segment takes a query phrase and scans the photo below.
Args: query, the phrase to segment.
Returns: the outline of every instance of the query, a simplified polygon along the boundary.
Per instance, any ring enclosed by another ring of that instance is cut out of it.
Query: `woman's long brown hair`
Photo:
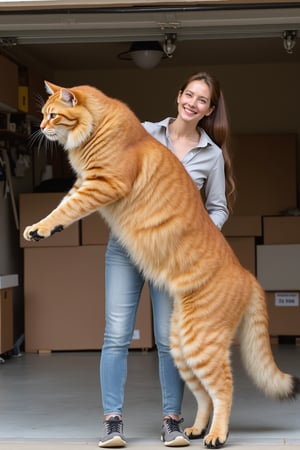
[[[226,189],[226,199],[229,210],[232,211],[232,207],[235,199],[235,194],[236,190],[228,142],[229,138],[229,128],[228,117],[224,97],[218,81],[213,76],[206,72],[198,72],[188,78],[179,91],[183,92],[191,81],[202,80],[207,84],[211,91],[211,106],[215,106],[213,112],[208,116],[203,117],[199,123],[199,124],[207,133],[216,144],[222,149],[224,161]]]

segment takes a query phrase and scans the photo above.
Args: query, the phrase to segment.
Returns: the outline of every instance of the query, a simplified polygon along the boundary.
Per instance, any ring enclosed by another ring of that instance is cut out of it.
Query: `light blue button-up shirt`
[[[205,186],[205,206],[211,219],[220,230],[227,219],[229,214],[225,194],[225,184],[224,161],[222,151],[211,139],[204,130],[200,127],[200,139],[197,146],[188,151],[181,162],[196,184],[199,191]],[[159,122],[144,122],[143,126],[151,135],[172,151],[173,147],[169,134],[168,126],[171,120],[176,120],[169,117]]]

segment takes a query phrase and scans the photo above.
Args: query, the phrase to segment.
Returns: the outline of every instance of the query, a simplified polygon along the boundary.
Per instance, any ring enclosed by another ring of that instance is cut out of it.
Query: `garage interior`
[[[0,154],[5,176],[0,177],[0,274],[4,281],[0,285],[0,355],[3,362],[0,366],[0,450],[33,448],[42,444],[46,449],[93,447],[102,433],[98,367],[103,335],[103,264],[108,231],[99,217],[89,217],[52,239],[50,243],[27,244],[22,238],[22,230],[37,215],[41,216],[57,204],[70,180],[71,174],[64,154],[57,148],[42,149],[34,137],[39,126],[41,101],[46,98],[43,79],[64,86],[90,84],[127,103],[141,120],[157,121],[176,114],[175,100],[181,82],[197,70],[208,70],[220,80],[227,103],[232,137],[232,152],[238,195],[234,211],[223,232],[245,266],[256,275],[266,291],[270,318],[270,335],[276,360],[282,369],[300,376],[300,271],[300,155],[299,150],[300,118],[300,2],[260,1],[113,1],[51,1],[0,2]],[[129,357],[129,370],[125,405],[126,433],[130,446],[138,448],[159,448],[160,392],[151,318],[151,307],[146,285],[143,295]],[[233,345],[235,395],[228,445],[255,448],[294,448],[300,445],[299,402],[279,403],[265,399],[246,376],[240,363],[237,345]],[[145,69],[138,67],[132,58],[129,47],[140,42],[144,45],[155,42],[160,44],[162,51],[157,66]],[[182,414],[188,427],[193,420],[196,405],[190,393],[186,391]],[[81,260],[75,270],[67,261]],[[51,181],[51,188],[45,191],[45,180]],[[200,445],[199,441],[193,441],[191,446]],[[173,53],[166,56],[166,47]]]

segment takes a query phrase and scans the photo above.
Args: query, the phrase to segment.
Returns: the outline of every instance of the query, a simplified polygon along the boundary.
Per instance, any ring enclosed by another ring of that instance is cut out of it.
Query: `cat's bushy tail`
[[[300,391],[300,379],[296,377],[281,371],[274,360],[271,348],[268,327],[268,320],[265,296],[264,291],[255,280],[250,301],[246,310],[239,328],[239,332],[240,346],[243,362],[248,373],[256,385],[260,389],[269,397],[280,399],[290,399],[295,398]]]

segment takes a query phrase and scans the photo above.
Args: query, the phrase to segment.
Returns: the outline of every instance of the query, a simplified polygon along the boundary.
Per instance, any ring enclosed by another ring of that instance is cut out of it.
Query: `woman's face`
[[[179,92],[177,100],[178,106],[178,114],[182,120],[190,122],[195,122],[195,126],[204,116],[209,116],[212,112],[214,110],[214,106],[211,106],[211,91],[209,87],[204,80],[194,80],[188,84],[184,90]]]

